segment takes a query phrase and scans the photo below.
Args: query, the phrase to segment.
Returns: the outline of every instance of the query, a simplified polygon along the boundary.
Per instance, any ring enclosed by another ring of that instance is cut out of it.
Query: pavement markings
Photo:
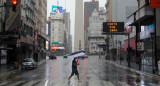
[[[107,86],[114,86],[111,81],[104,81],[104,85]]]
[[[23,86],[31,86],[41,81],[39,80],[33,80],[35,81],[31,81],[22,85]]]
[[[7,86],[14,86],[19,85],[25,82],[26,81],[18,81],[14,83],[12,83],[9,85]]]
[[[123,86],[132,86],[130,85],[125,82],[119,82],[119,84],[121,84]]]

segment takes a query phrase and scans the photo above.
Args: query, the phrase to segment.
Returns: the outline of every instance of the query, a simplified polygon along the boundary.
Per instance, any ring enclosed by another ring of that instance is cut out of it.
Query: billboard
[[[150,0],[150,6],[153,7],[160,7],[160,0]]]
[[[124,22],[103,22],[103,32],[124,32]]]
[[[63,13],[63,7],[54,5],[52,5],[52,13]]]

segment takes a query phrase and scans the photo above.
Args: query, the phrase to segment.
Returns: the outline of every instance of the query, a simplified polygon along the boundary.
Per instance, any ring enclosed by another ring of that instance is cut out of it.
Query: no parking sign
[[[144,43],[142,42],[137,42],[137,50],[144,50]]]

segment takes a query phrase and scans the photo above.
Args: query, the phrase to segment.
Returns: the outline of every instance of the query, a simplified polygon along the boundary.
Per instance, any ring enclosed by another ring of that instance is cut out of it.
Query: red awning
[[[131,50],[135,50],[135,37],[131,38],[130,39],[130,47],[133,49]],[[124,45],[124,51],[127,51],[128,45],[128,40],[125,40]]]

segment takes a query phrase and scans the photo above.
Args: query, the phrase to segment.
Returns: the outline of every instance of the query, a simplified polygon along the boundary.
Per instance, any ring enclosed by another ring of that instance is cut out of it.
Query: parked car
[[[67,54],[63,56],[65,57],[63,58],[66,58],[70,55]]]
[[[36,69],[37,67],[37,62],[35,62],[33,58],[27,58],[23,60],[22,65],[22,70],[29,68]]]
[[[55,55],[51,55],[50,54],[49,59],[52,59],[50,60],[56,59],[56,56]]]

